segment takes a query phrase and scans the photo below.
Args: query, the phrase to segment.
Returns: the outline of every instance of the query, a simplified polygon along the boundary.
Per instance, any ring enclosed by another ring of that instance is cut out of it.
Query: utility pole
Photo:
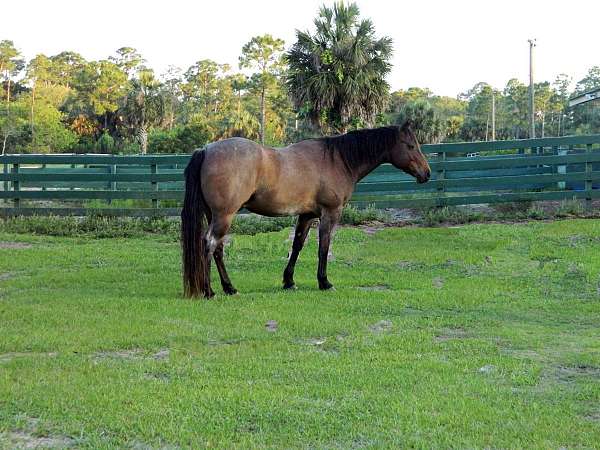
[[[530,83],[529,88],[529,96],[530,130],[530,138],[535,138],[535,122],[534,99],[534,92],[533,69],[533,49],[536,45],[536,38],[528,40],[530,47],[529,57],[530,61],[529,68],[529,79]]]
[[[495,97],[495,93],[492,88],[492,141],[496,141],[496,116]]]

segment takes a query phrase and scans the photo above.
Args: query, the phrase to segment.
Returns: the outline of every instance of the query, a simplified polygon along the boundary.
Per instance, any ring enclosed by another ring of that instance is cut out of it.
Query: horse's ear
[[[403,131],[412,130],[410,131],[414,130],[414,121],[411,119],[407,119],[404,123],[401,128]]]

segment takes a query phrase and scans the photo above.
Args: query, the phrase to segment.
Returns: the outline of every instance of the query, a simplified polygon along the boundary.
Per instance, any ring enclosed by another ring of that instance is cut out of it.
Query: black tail
[[[205,256],[204,234],[206,213],[207,207],[202,193],[200,175],[205,156],[205,152],[201,150],[195,152],[185,170],[185,195],[183,207],[181,214],[181,233],[183,278],[184,296],[189,297],[198,297],[202,295],[205,287],[207,274],[207,264]]]

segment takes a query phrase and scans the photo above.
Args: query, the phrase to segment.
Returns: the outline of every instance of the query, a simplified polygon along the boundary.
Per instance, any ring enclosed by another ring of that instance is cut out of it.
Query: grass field
[[[316,287],[316,245],[313,232],[297,266],[296,292],[284,292],[278,288],[288,249],[289,230],[252,236],[234,236],[227,250],[228,267],[240,295],[193,302],[180,298],[179,246],[172,238],[153,235],[123,239],[66,238],[0,233],[0,447],[33,446],[100,448],[449,448],[599,448],[600,440],[600,221],[594,219],[512,225],[473,225],[450,228],[386,228],[373,234],[354,227],[337,231],[329,274],[338,291],[321,293]]]

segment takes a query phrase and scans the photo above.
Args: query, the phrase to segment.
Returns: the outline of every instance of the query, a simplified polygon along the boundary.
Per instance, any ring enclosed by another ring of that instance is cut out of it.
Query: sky
[[[390,35],[394,44],[393,68],[388,80],[393,90],[415,86],[428,88],[438,95],[457,96],[481,80],[501,89],[511,77],[528,83],[529,48],[528,39],[536,38],[534,73],[536,81],[553,81],[559,73],[568,73],[575,82],[583,78],[590,67],[600,64],[600,35],[595,24],[600,14],[600,1],[513,0],[491,1],[450,0],[446,1],[420,0],[356,0],[362,16],[373,19],[377,36]],[[332,0],[122,0],[80,1],[70,0],[18,0],[2,6],[3,16],[0,39],[11,39],[27,59],[41,52],[49,56],[65,50],[76,51],[89,60],[105,59],[122,46],[135,47],[159,75],[172,65],[185,69],[200,59],[210,59],[237,67],[241,47],[254,36],[268,33],[285,40],[287,49],[294,43],[296,29],[312,30],[313,20],[322,4],[331,4]]]

